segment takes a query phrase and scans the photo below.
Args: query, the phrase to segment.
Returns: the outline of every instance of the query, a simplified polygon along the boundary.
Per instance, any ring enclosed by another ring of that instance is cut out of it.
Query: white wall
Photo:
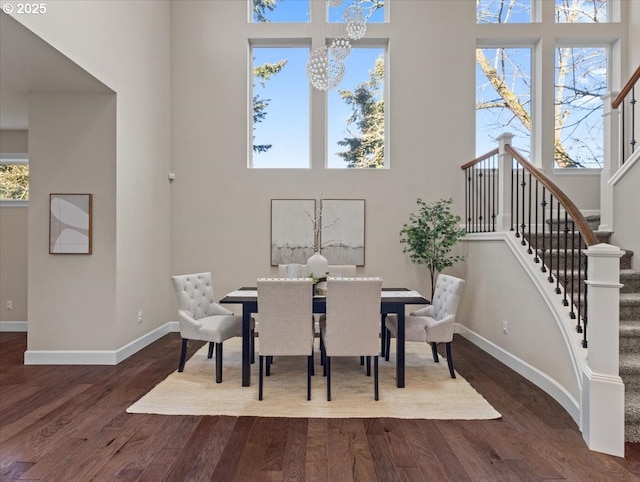
[[[629,76],[633,73],[636,68],[640,66],[640,2],[636,1],[630,1],[628,6],[629,12],[629,47]]]
[[[108,350],[114,347],[116,339],[116,277],[116,191],[115,187],[116,167],[116,100],[114,94],[31,94],[29,105],[30,141],[29,262],[28,278],[29,294],[28,350],[72,350],[80,347],[85,350]],[[93,238],[91,255],[49,255],[49,193],[93,193]]]
[[[98,343],[93,336],[77,341],[76,348],[82,349],[99,344],[110,349],[116,349],[176,317],[170,308],[171,293],[169,280],[170,236],[170,207],[168,175],[170,162],[170,33],[169,2],[125,1],[58,1],[47,2],[47,15],[15,15],[18,20],[116,92],[118,101],[115,105],[114,166],[113,175],[101,181],[115,196],[112,217],[101,219],[97,213],[94,219],[96,227],[113,222],[113,229],[94,240],[97,244],[92,257],[100,256],[104,249],[114,251],[113,271],[101,274],[100,287],[115,290],[109,297],[110,306],[98,303],[96,309],[104,309],[110,318],[107,323],[110,332]],[[64,318],[72,312],[74,317],[83,319],[99,333],[103,331],[103,315],[93,318],[69,305],[55,316],[61,323],[50,336],[29,332],[29,350],[55,349],[68,344]],[[55,282],[68,294],[75,292],[77,279],[60,269]],[[43,240],[33,237],[40,227],[30,221],[30,243],[34,246]],[[49,275],[30,259],[30,273]],[[44,150],[43,141],[32,134],[29,141]],[[144,311],[143,323],[137,324],[137,311]],[[58,149],[55,138],[47,137],[53,149]],[[41,125],[40,133],[44,136],[47,126]],[[104,152],[97,152],[89,157],[101,157]],[[37,301],[35,297],[30,303],[35,308]]]
[[[474,157],[474,93],[475,2],[393,0],[390,52],[390,171],[330,171],[322,168],[322,160],[315,159],[312,170],[249,171],[246,167],[247,125],[247,4],[241,0],[150,2],[50,0],[47,15],[15,17],[116,92],[116,229],[102,242],[115,241],[116,255],[114,281],[115,289],[114,337],[109,341],[114,349],[176,317],[168,275],[203,270],[213,270],[217,296],[241,285],[252,284],[255,277],[275,271],[270,265],[270,199],[320,197],[366,199],[366,264],[358,273],[383,276],[386,286],[408,285],[428,293],[427,271],[411,264],[400,248],[398,233],[419,196],[427,200],[453,196],[461,214],[463,185],[460,164]],[[567,179],[557,182],[579,197],[578,207],[588,210],[597,209],[597,183],[575,184]],[[72,290],[73,282],[62,274],[58,282]],[[175,170],[177,180],[170,186],[165,175]],[[56,347],[63,337],[62,330],[49,343]],[[145,312],[142,325],[135,323],[138,310]]]
[[[0,212],[0,321],[4,322],[11,321],[27,322],[27,268],[28,210],[26,206],[14,207],[6,207],[2,206]],[[0,130],[0,153],[28,153],[28,134],[26,130]],[[10,299],[13,303],[13,310],[6,310],[6,301]]]
[[[366,232],[365,265],[358,273],[383,276],[385,286],[407,285],[428,291],[427,271],[411,265],[399,242],[399,231],[411,211],[415,211],[417,196],[429,200],[452,196],[457,199],[456,210],[462,210],[463,175],[459,164],[474,157],[473,130],[475,91],[470,79],[474,76],[474,2],[422,1],[393,0],[393,20],[396,25],[390,43],[390,142],[389,170],[328,170],[323,168],[323,159],[314,159],[312,170],[247,170],[248,55],[247,36],[250,28],[261,25],[247,25],[247,6],[244,1],[222,1],[213,2],[181,1],[172,3],[172,160],[176,178],[172,185],[172,272],[176,274],[206,270],[212,270],[217,297],[241,285],[254,285],[257,277],[276,272],[270,265],[270,199],[275,198],[335,198],[361,198],[366,200]],[[452,38],[451,22],[455,20],[461,24]]]
[[[486,240],[482,235],[462,242],[462,251],[468,262],[458,267],[455,273],[467,280],[457,322],[463,326],[462,334],[482,346],[500,359],[505,354],[509,354],[502,360],[518,371],[526,368],[528,377],[538,370],[537,381],[548,390],[555,383],[562,387],[576,402],[580,400],[580,371],[576,371],[576,363],[566,348],[565,341],[567,331],[572,338],[569,344],[579,346],[578,336],[573,328],[574,322],[567,316],[561,321],[556,320],[549,308],[549,302],[532,279],[543,279],[545,275],[539,272],[539,264],[533,268],[534,278],[527,273],[527,266],[534,263],[527,258],[518,257],[504,239]],[[561,298],[552,292],[551,303],[556,306],[561,304]],[[508,334],[502,333],[502,321],[508,322]],[[569,323],[568,331],[562,328],[561,322]],[[543,289],[549,287],[545,278],[541,284]],[[552,395],[560,395],[561,391],[551,390]],[[564,313],[569,309],[563,307],[559,310]],[[498,267],[495,260],[500,260]]]

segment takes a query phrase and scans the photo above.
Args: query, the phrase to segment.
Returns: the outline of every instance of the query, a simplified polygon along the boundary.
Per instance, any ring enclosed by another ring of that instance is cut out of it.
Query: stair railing
[[[636,123],[636,105],[635,86],[640,80],[640,65],[638,67],[611,104],[612,109],[618,109],[620,106],[620,161],[622,165],[634,152],[637,142],[637,137],[640,137],[640,123]]]
[[[569,316],[576,321],[576,331],[582,334],[582,346],[587,348],[587,263],[586,248],[597,243],[597,238],[587,221],[574,204],[561,189],[510,145],[511,134],[502,134],[500,147],[461,166],[465,176],[465,225],[468,233],[493,232],[500,230],[514,231],[515,235],[547,276],[547,280],[555,285],[555,292],[562,296],[562,303],[569,308]]]

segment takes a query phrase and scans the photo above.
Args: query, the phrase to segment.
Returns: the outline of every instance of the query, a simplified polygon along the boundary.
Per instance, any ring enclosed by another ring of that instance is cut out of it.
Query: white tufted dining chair
[[[378,377],[378,358],[380,351],[380,315],[382,278],[336,278],[328,277],[327,284],[326,315],[320,322],[321,352],[324,363],[324,372],[327,378],[327,400],[331,401],[331,358],[338,356],[358,356],[367,358],[367,375],[370,375],[371,357],[374,356],[374,399],[379,400]]]
[[[178,302],[178,309],[182,347],[178,370],[178,372],[183,372],[185,364],[189,339],[209,342],[208,358],[212,358],[215,345],[216,359],[216,382],[221,384],[222,376],[223,342],[231,337],[242,336],[242,316],[236,316],[229,310],[215,302],[212,281],[212,276],[210,272],[171,276]],[[254,353],[254,321],[251,320],[251,352]]]
[[[313,324],[308,322],[312,316],[313,294],[313,281],[309,278],[279,278],[275,279],[259,278],[257,282],[258,304],[260,320],[260,326],[258,343],[259,363],[259,400],[263,400],[264,370],[264,364],[266,359],[266,375],[270,376],[271,359],[275,356],[307,356],[307,399],[311,400],[311,376],[313,372],[313,351],[314,337]]]
[[[426,342],[431,344],[434,362],[439,362],[437,348],[437,343],[445,343],[448,366],[451,377],[456,379],[451,354],[451,344],[453,337],[456,314],[465,284],[465,280],[449,275],[439,274],[436,283],[436,287],[431,305],[412,312],[405,320],[405,341]],[[389,361],[390,338],[396,336],[397,330],[397,314],[387,314],[385,322],[387,331],[385,355],[385,359]]]

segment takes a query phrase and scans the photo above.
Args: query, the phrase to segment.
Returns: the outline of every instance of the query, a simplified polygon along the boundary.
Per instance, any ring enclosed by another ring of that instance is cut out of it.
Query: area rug
[[[396,388],[395,360],[379,361],[379,401],[374,401],[373,376],[367,377],[357,358],[332,358],[332,401],[326,401],[326,378],[322,376],[322,367],[316,354],[315,374],[312,378],[312,401],[306,401],[306,357],[280,357],[275,360],[269,377],[265,377],[263,401],[258,401],[258,363],[252,364],[252,386],[241,387],[241,341],[237,338],[224,342],[223,382],[215,384],[215,361],[207,358],[207,345],[203,346],[187,363],[182,373],[174,372],[126,410],[130,413],[146,413],[176,415],[213,415],[306,418],[390,418],[460,420],[493,419],[502,417],[466,380],[456,373],[456,379],[450,378],[446,361],[442,356],[440,363],[433,363],[430,346],[423,343],[406,343],[406,388]]]

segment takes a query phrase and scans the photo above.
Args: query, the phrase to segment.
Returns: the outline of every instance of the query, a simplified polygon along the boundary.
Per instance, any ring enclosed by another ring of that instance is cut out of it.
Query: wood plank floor
[[[170,334],[116,366],[23,366],[23,356],[26,349],[26,333],[0,333],[0,480],[96,481],[265,481],[286,480],[329,481],[531,481],[544,480],[597,481],[640,480],[640,444],[627,444],[625,459],[589,452],[575,424],[561,407],[539,389],[458,335],[452,345],[456,369],[503,415],[503,419],[487,421],[413,421],[393,419],[284,419],[276,418],[142,415],[124,413],[127,407],[177,368],[180,346],[179,334]],[[190,355],[200,346],[193,343]]]

